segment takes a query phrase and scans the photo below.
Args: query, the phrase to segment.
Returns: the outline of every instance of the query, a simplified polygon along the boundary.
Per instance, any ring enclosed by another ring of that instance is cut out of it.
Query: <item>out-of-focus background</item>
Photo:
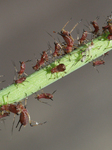
[[[54,101],[49,101],[50,106],[40,103],[31,96],[29,98],[27,107],[31,115],[31,119],[40,122],[48,121],[46,124],[32,128],[28,125],[22,128],[20,132],[14,127],[13,137],[11,134],[13,115],[6,118],[5,125],[1,122],[0,125],[1,130],[0,133],[0,148],[4,150],[9,149],[14,149],[18,150],[22,149],[33,150],[95,150],[112,150],[112,60],[111,62],[112,52],[109,52],[109,56],[105,57],[106,64],[98,67],[99,73],[93,68],[91,63],[83,67],[44,89],[44,92],[52,93],[55,89],[57,91],[54,96]],[[26,71],[28,75],[33,72],[32,67],[35,63],[34,53],[38,59],[42,51],[47,49],[48,40],[53,48],[53,39],[45,31],[49,31],[56,39],[57,35],[53,34],[53,31],[60,31],[66,22],[72,17],[72,21],[67,25],[66,29],[70,31],[73,26],[81,19],[84,21],[76,28],[80,31],[80,36],[81,36],[83,29],[88,30],[84,25],[87,24],[86,20],[89,22],[95,20],[97,16],[100,16],[98,23],[101,29],[105,22],[107,16],[111,14],[112,8],[112,0],[104,0],[100,1],[96,0],[92,1],[88,0],[18,0],[0,0],[0,73],[6,76],[0,80],[5,79],[6,83],[1,83],[1,88],[8,86],[13,82],[14,72],[14,68],[10,60],[13,60],[19,70],[19,61],[25,61],[32,58],[33,63],[26,63],[27,67]],[[75,29],[72,34],[75,39],[77,35],[76,29]],[[15,127],[19,118],[16,117]],[[61,37],[59,37],[61,41],[63,41]]]

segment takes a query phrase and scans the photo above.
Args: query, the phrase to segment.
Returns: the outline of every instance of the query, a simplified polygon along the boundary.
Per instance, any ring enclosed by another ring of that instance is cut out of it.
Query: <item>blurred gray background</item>
[[[9,149],[24,150],[22,149],[32,150],[71,150],[112,150],[112,60],[111,62],[112,52],[110,52],[108,56],[105,58],[106,64],[98,67],[99,73],[93,68],[91,63],[83,67],[51,85],[45,88],[44,87],[44,92],[52,93],[55,89],[57,91],[54,96],[54,101],[49,101],[50,106],[40,103],[31,96],[29,98],[27,107],[30,113],[32,120],[36,120],[38,122],[48,121],[43,126],[39,126],[32,128],[28,125],[22,128],[20,132],[15,128],[11,140],[11,131],[13,116],[12,115],[6,119],[5,124],[0,123],[0,148],[4,150]],[[53,39],[44,31],[48,31],[51,35],[53,31],[60,31],[66,22],[72,17],[72,21],[67,25],[66,29],[70,31],[73,26],[81,19],[84,21],[77,27],[80,31],[81,36],[83,29],[87,29],[84,25],[88,21],[93,21],[97,16],[101,16],[98,22],[100,28],[104,25],[105,17],[111,14],[112,8],[112,0],[104,0],[100,1],[96,0],[92,1],[88,0],[9,0],[0,0],[0,74],[4,74],[6,82],[1,84],[1,88],[6,87],[13,82],[14,72],[14,68],[11,62],[11,60],[15,61],[17,67],[19,70],[19,61],[24,61],[29,59],[33,59],[33,63],[28,63],[26,71],[29,75],[33,72],[32,68],[32,64],[35,64],[34,52],[37,58],[39,58],[42,51],[47,49],[47,43],[50,42],[53,48]],[[76,30],[74,30],[72,34],[75,39],[76,37]],[[16,124],[19,118],[16,117]],[[61,36],[59,40],[63,41]],[[56,37],[58,35],[52,35]]]

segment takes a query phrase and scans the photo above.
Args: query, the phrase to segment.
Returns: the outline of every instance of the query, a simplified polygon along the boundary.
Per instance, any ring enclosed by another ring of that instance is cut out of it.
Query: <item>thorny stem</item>
[[[83,63],[82,61],[81,63],[82,55],[82,51],[84,51],[87,49],[87,45],[90,45],[91,42],[90,42],[86,45],[84,45],[71,52],[72,53],[63,56],[62,58],[58,59],[54,62],[47,66],[43,68],[38,71],[36,71],[32,74],[27,77],[26,81],[23,82],[23,85],[22,83],[17,85],[13,84],[7,87],[0,91],[0,105],[4,105],[4,104],[17,102],[25,98],[25,97],[30,95],[47,86],[63,77],[76,70],[81,67],[97,58],[107,52],[111,50],[112,46],[112,41],[109,41],[107,38],[108,33],[109,32],[105,33],[93,40],[94,46],[90,51],[90,55],[86,56],[86,58]],[[66,72],[57,73],[53,74],[50,73],[51,68],[52,68],[59,64],[60,63],[64,63],[66,67]],[[8,94],[8,98],[7,100],[7,96]]]

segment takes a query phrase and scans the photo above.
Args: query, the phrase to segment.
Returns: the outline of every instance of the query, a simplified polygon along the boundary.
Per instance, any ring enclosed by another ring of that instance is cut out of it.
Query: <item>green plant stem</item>
[[[0,91],[0,105],[8,104],[12,103],[17,102],[25,98],[25,97],[30,95],[47,86],[63,77],[76,70],[81,67],[97,58],[112,49],[112,41],[109,41],[107,38],[108,33],[104,33],[106,34],[103,34],[99,37],[93,40],[94,46],[90,51],[90,54],[86,56],[86,58],[82,63],[81,60],[83,58],[82,53],[83,50],[83,53],[91,43],[90,41],[87,45],[84,45],[71,52],[72,53],[63,56],[62,58],[58,59],[54,62],[47,66],[43,68],[38,71],[36,71],[32,74],[28,76],[24,82],[20,84],[13,84],[7,87]],[[61,63],[65,64],[66,68],[66,72],[63,72],[51,74],[50,69],[58,65],[60,63]],[[8,99],[7,97],[8,95]]]

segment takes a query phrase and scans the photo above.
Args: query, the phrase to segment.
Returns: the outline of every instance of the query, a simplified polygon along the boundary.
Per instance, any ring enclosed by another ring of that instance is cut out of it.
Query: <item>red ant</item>
[[[37,61],[36,65],[32,67],[35,71],[39,69],[45,62],[46,61],[48,61],[48,56],[46,52],[47,51],[43,51],[43,55],[42,55],[40,60],[37,60]]]
[[[105,62],[104,60],[95,60],[97,61],[93,61],[93,66],[95,69],[95,66],[98,66],[106,63]],[[96,69],[98,72],[98,73],[100,72]]]
[[[62,72],[66,70],[66,66],[63,64],[59,64],[59,65],[54,67],[54,68],[51,69],[51,73],[53,74],[54,73]]]

